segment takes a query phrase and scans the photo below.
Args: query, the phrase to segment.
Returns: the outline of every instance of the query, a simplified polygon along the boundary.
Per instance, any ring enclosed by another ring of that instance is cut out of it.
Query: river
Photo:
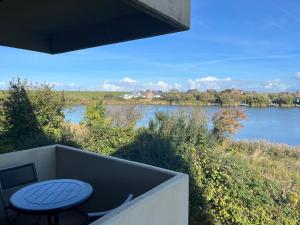
[[[291,145],[300,145],[300,108],[243,108],[248,119],[242,122],[244,126],[239,133],[234,136],[235,140],[241,140],[245,139],[250,140],[265,140],[278,143],[283,143]],[[193,108],[190,106],[162,106],[144,105],[142,106],[137,106],[143,115],[142,119],[137,124],[138,127],[147,126],[149,119],[154,117],[156,111],[169,112],[174,112],[179,110],[183,110],[189,112]],[[85,106],[76,106],[71,109],[66,109],[65,112],[66,120],[71,122],[77,124],[81,121],[84,115],[86,108]],[[210,118],[220,107],[202,107]],[[122,107],[120,106],[108,106],[111,107]]]

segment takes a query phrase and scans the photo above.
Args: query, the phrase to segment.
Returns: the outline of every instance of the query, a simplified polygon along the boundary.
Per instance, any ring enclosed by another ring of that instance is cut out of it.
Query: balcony
[[[16,152],[1,155],[0,160],[0,168],[10,167],[33,162],[36,166],[38,176],[41,181],[52,179],[60,179],[64,178],[77,179],[90,183],[94,189],[94,196],[85,204],[80,208],[84,211],[102,211],[116,207],[130,193],[134,194],[134,199],[129,203],[119,208],[115,211],[99,219],[91,224],[98,225],[188,225],[188,176],[183,174],[150,166],[120,159],[104,156],[86,151],[59,145],[50,146]],[[68,224],[73,225],[80,224],[78,220],[74,216],[68,217],[68,213],[63,213],[60,217],[61,225]],[[0,210],[0,221],[4,220],[4,214]],[[6,223],[0,222],[1,225]]]

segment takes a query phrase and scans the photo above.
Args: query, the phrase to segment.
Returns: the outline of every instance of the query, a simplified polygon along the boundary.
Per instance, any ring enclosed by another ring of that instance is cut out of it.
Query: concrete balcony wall
[[[119,208],[114,214],[109,215],[91,224],[94,225],[188,225],[188,176],[182,175],[171,179],[163,184],[135,199],[127,206]]]
[[[58,145],[11,153],[0,155],[0,168],[10,167],[32,162],[36,164],[37,170],[40,180],[67,178],[79,179],[90,183],[94,189],[94,194],[90,201],[81,208],[87,211],[101,211],[116,207],[126,198],[129,193],[134,194],[134,200],[110,214],[94,222],[93,224],[116,225],[188,225],[188,176],[183,174],[150,166],[142,164],[105,156],[78,149]],[[0,222],[4,214],[0,211]]]

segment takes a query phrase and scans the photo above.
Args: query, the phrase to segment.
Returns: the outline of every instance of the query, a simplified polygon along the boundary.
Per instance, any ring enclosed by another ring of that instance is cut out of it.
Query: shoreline
[[[300,110],[300,105],[274,105],[276,104],[270,105],[257,105],[237,104],[226,105],[216,104],[207,104],[195,102],[181,101],[182,102],[171,103],[167,101],[163,100],[145,100],[143,99],[142,101],[138,100],[113,100],[103,99],[104,104],[109,105],[142,105],[163,106],[194,106],[215,107],[236,107],[257,108],[299,108]],[[70,107],[82,105],[86,106],[86,105],[97,102],[97,100],[90,100],[74,101],[66,100],[66,103],[67,107]]]

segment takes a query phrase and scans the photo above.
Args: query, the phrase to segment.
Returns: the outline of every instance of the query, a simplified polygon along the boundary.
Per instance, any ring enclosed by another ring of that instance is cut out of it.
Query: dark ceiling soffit
[[[131,16],[125,18],[130,20],[133,27],[138,26],[147,26],[147,32],[140,33],[137,31],[134,35],[132,30],[125,29],[120,33],[112,28],[117,27],[117,31],[118,30],[127,26],[122,19],[117,19],[113,21],[108,25],[104,24],[98,24],[105,29],[99,30],[94,30],[93,27],[86,27],[83,29],[77,30],[73,30],[53,35],[50,39],[51,46],[49,46],[49,54],[56,54],[63,53],[75,50],[72,45],[76,43],[84,43],[86,38],[84,34],[93,31],[93,35],[89,36],[89,43],[80,45],[80,49],[83,49],[101,46],[111,44],[115,44],[123,42],[136,40],[146,38],[158,36],[160,35],[178,32],[178,29],[168,23],[160,23],[160,25],[156,23],[157,18],[152,16],[148,16],[148,20],[142,22],[138,14],[137,17]],[[99,35],[104,33],[108,34],[103,36],[101,40],[99,40]],[[162,29],[159,31],[156,30],[158,26]],[[62,41],[64,40],[69,40],[66,42]],[[76,36],[76,38],[71,38]],[[73,44],[72,40],[75,42]]]
[[[116,34],[114,29],[111,31],[111,27],[106,25],[106,29],[102,30],[105,33],[115,33],[112,37],[107,37],[110,35],[106,35],[100,41],[95,39],[102,32],[93,30],[93,27],[85,27],[83,30],[79,29],[76,31],[90,31],[92,36],[90,37],[84,37],[84,32],[79,32],[76,39],[82,44],[77,45],[76,40],[72,41],[69,44],[66,40],[70,35],[75,34],[76,30],[71,30],[60,33],[53,34],[46,37],[42,34],[36,33],[29,36],[20,30],[18,37],[30,38],[35,43],[41,43],[36,45],[32,43],[24,43],[19,41],[13,44],[5,40],[10,40],[9,35],[9,32],[7,37],[3,37],[1,45],[4,45],[8,47],[19,48],[51,54],[55,54],[67,52],[82,49],[100,46],[108,44],[112,44],[144,38],[152,37],[165,34],[188,30],[190,27],[183,24],[159,11],[152,8],[145,4],[135,0],[121,0],[122,2],[135,8],[140,12],[140,16],[144,14],[143,18],[145,19],[146,24],[144,24],[137,18],[131,18],[131,24],[139,25],[141,27],[148,27],[147,31],[141,32],[137,30],[125,30],[120,34]],[[125,27],[123,25],[122,19],[114,21],[121,27]],[[158,20],[161,22],[157,24]],[[118,38],[113,37],[117,35]]]
[[[122,0],[123,2],[132,6],[143,11],[151,16],[155,17],[163,22],[168,23],[172,26],[178,29],[178,31],[186,31],[190,29],[190,26],[185,25],[170,17],[165,14],[162,13],[158,10],[152,8],[147,5],[142,3],[142,2],[134,0]]]

